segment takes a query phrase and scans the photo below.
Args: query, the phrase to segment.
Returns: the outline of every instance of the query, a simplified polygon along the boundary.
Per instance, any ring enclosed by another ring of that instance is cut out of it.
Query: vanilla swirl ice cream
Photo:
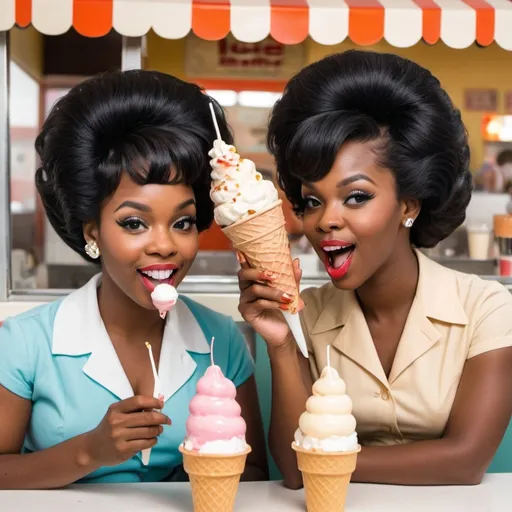
[[[215,206],[214,212],[215,220],[220,226],[225,227],[267,208],[277,202],[278,198],[277,190],[272,182],[264,179],[256,169],[254,162],[250,160],[241,158],[234,147],[220,140],[216,140],[212,149],[209,153],[210,158],[212,183],[210,196]]]
[[[346,385],[334,368],[326,367],[317,381],[313,384],[313,395],[306,401],[306,411],[300,416],[298,429],[295,434],[295,444],[305,450],[328,452],[350,452],[358,449],[358,442],[356,430],[356,421],[352,413],[352,401],[346,393]]]

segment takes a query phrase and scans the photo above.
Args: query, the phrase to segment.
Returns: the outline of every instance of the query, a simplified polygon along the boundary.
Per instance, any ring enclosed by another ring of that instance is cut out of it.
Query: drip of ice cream
[[[184,448],[189,451],[196,451],[200,453],[219,454],[227,454],[242,453],[248,448],[245,440],[246,426],[245,422],[241,415],[240,405],[236,401],[236,388],[233,382],[224,376],[219,366],[211,365],[197,384],[197,393],[191,401],[189,407],[190,415],[186,422],[187,436],[184,443]]]
[[[322,372],[320,378],[313,384],[313,395],[306,401],[306,410],[299,419],[299,428],[295,434],[295,443],[305,449],[330,452],[349,451],[356,450],[358,446],[356,427],[356,421],[352,413],[352,401],[346,393],[346,385],[335,369],[327,365]]]
[[[254,162],[247,159],[241,159],[234,146],[228,145],[221,140],[215,140],[213,148],[209,153],[210,159],[212,183],[210,196],[215,205],[214,213],[216,222],[223,227],[227,226],[269,207],[278,200],[278,193],[272,181],[264,180],[262,176],[256,169]]]
[[[174,287],[166,283],[161,284],[157,285],[151,294],[152,301],[155,308],[159,310],[160,315],[162,319],[165,319],[166,315],[172,308],[175,304],[178,298],[178,293]]]

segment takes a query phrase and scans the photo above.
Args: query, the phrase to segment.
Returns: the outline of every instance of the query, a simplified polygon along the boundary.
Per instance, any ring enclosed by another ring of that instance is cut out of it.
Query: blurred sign
[[[505,92],[504,99],[504,109],[506,114],[512,114],[512,90],[510,90]]]
[[[193,35],[187,37],[186,44],[185,72],[188,77],[213,78],[254,79],[266,79],[287,80],[302,68],[305,64],[303,45],[284,45],[269,38],[257,43],[246,43],[238,41],[231,35],[217,42],[200,39]]]
[[[266,141],[268,118],[270,114],[270,108],[257,108],[249,107],[236,106],[232,107],[226,107],[227,119],[235,135],[236,146],[240,154],[251,153],[266,153]]]
[[[497,102],[498,94],[496,89],[466,89],[464,96],[465,109],[469,111],[495,112],[497,109]]]

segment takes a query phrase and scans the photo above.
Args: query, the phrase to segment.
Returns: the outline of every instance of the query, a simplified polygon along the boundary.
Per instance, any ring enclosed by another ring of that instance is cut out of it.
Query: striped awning
[[[114,29],[122,35],[136,37],[142,36],[152,29],[163,38],[174,39],[182,38],[192,31],[200,38],[211,40],[223,39],[230,30],[237,39],[246,42],[257,42],[270,35],[279,42],[287,44],[299,43],[309,36],[319,43],[327,45],[337,44],[348,38],[360,45],[374,44],[383,38],[396,47],[409,47],[423,40],[432,45],[441,40],[452,48],[464,48],[475,42],[485,46],[495,41],[505,49],[512,50],[512,0],[0,0],[0,31],[7,30],[16,25],[23,27],[31,24],[39,31],[48,35],[62,34],[72,26],[84,36],[99,37]]]

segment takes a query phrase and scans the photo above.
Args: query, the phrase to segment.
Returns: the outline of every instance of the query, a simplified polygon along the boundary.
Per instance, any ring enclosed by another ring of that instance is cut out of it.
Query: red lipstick
[[[320,247],[322,248],[324,256],[324,264],[327,272],[331,278],[331,279],[336,280],[342,279],[348,272],[350,268],[355,247],[354,244],[339,240],[328,239],[320,242]],[[348,253],[346,258],[340,266],[336,267],[333,266],[335,261],[336,256],[340,257],[342,249],[346,249]],[[340,250],[333,251],[329,248],[340,248]]]

